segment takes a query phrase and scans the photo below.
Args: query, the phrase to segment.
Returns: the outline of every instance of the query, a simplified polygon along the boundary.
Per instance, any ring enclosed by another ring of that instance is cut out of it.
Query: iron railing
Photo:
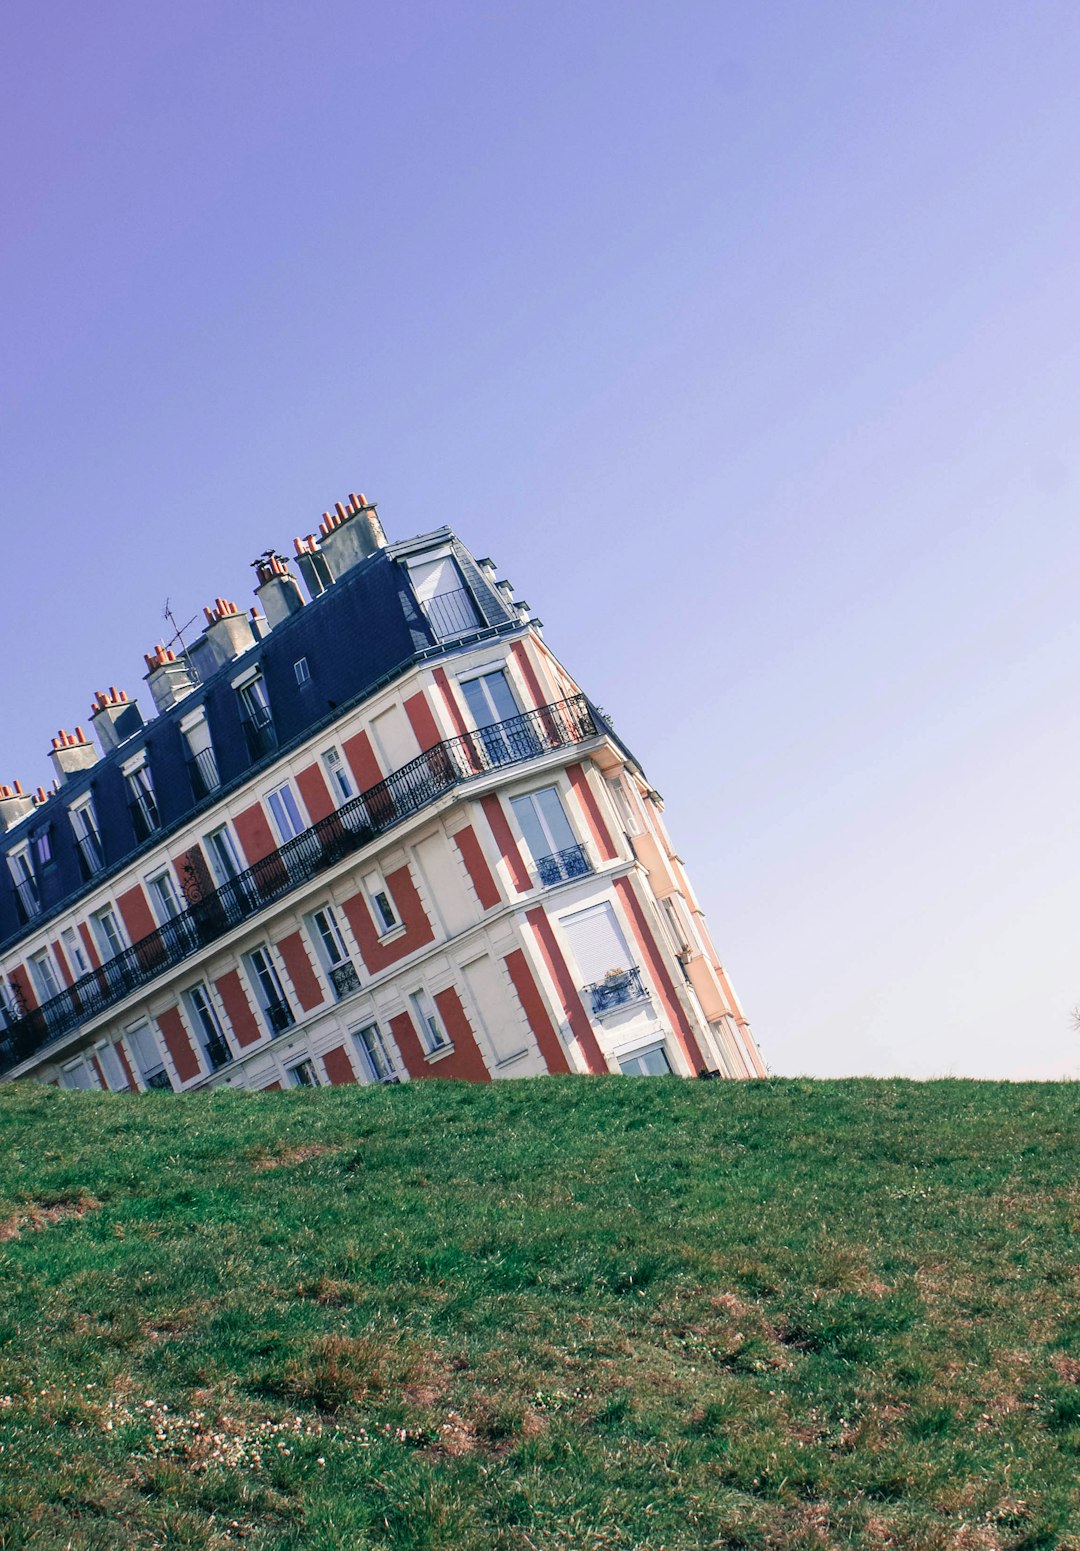
[[[640,969],[636,966],[609,973],[604,979],[584,988],[585,992],[591,999],[592,1012],[596,1017],[618,1006],[646,999],[649,994],[642,981]]]
[[[558,852],[537,858],[536,865],[540,881],[546,887],[554,884],[590,874],[593,869],[583,846],[576,844]]]
[[[297,888],[432,803],[454,787],[499,768],[587,740],[599,730],[585,696],[576,696],[437,744],[220,887],[192,899],[188,908],[36,1009],[4,1024],[0,1012],[0,1074],[34,1055],[40,1048],[92,1019]]]
[[[260,708],[258,715],[250,714],[241,719],[250,759],[253,763],[271,753],[277,746],[277,737],[270,712]]]
[[[456,589],[436,596],[426,601],[423,607],[436,637],[441,640],[482,628],[483,624],[471,595],[464,589]]]
[[[273,1035],[278,1035],[284,1033],[295,1024],[295,1016],[288,1002],[283,999],[268,1000],[264,1005],[263,1010]]]
[[[359,975],[354,965],[349,960],[330,968],[329,977],[333,986],[338,999],[344,998],[360,988],[360,982]]]
[[[215,1037],[205,1039],[203,1047],[209,1066],[215,1071],[232,1061],[233,1057],[232,1053],[222,1037]]]
[[[173,1092],[172,1082],[167,1072],[163,1067],[148,1075],[144,1075],[142,1079],[146,1088]]]
[[[144,794],[139,794],[128,805],[134,831],[138,844],[148,840],[160,826],[160,818],[155,804]]]

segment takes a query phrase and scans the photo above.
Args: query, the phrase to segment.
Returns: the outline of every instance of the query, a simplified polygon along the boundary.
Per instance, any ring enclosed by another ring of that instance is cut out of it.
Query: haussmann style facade
[[[765,1069],[661,817],[661,802],[630,752],[546,644],[526,605],[447,528],[388,545],[373,505],[354,495],[296,547],[295,562],[268,551],[258,565],[257,606],[245,613],[217,598],[198,641],[149,655],[145,682],[158,714],[145,721],[135,701],[116,688],[97,693],[88,726],[53,738],[53,790],[0,787],[0,1073],[81,1088],[180,1090],[221,1083],[252,1089],[441,1077],[481,1081],[549,1072],[759,1076]]]

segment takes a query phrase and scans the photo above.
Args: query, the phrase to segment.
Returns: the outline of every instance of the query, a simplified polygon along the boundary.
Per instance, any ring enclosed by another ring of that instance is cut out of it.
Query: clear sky
[[[1080,1076],[1078,912],[1077,708],[1080,685],[1080,5],[1039,0],[872,4],[805,1],[365,4],[362,0],[186,0],[179,4],[13,0],[1,20],[0,503],[4,536],[2,781],[47,782],[50,736],[87,718],[92,692],[115,682],[135,694],[168,597],[182,621],[219,593],[250,603],[251,558],[314,527],[323,508],[355,489],[374,497],[392,538],[451,522],[479,554],[491,554],[544,620],[548,640],[613,718],[656,784],[768,1059],[778,1072]]]

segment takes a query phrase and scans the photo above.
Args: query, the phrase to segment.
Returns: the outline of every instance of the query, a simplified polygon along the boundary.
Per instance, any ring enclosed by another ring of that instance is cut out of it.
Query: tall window
[[[84,1059],[80,1059],[70,1063],[62,1068],[59,1080],[60,1086],[66,1089],[89,1090],[96,1089],[99,1085],[95,1076]]]
[[[437,639],[447,639],[479,628],[482,624],[472,597],[465,587],[463,579],[454,559],[447,557],[409,567],[411,578],[416,595]]]
[[[116,957],[123,952],[126,945],[114,911],[110,905],[91,915],[92,928],[103,960],[108,960]]]
[[[126,1032],[126,1043],[136,1070],[144,1086],[151,1089],[172,1090],[172,1085],[155,1034],[148,1023],[143,1023]]]
[[[269,793],[267,801],[281,842],[285,843],[298,835],[306,828],[295,793],[289,783],[285,783],[279,788]]]
[[[449,1040],[432,1001],[425,990],[421,989],[411,994],[409,998],[421,1039],[428,1054],[432,1054],[448,1045]]]
[[[79,978],[89,973],[91,968],[82,940],[74,927],[68,927],[61,932],[61,940],[65,956],[75,977]]]
[[[61,988],[48,950],[44,950],[28,960],[36,994],[40,1002],[45,1002],[60,994]]]
[[[165,870],[147,879],[147,887],[159,926],[181,914],[182,908],[173,875],[170,871]]]
[[[92,799],[88,797],[77,806],[72,806],[70,816],[82,869],[87,879],[103,869],[104,861],[99,828]]]
[[[147,765],[143,764],[126,774],[129,808],[137,841],[146,840],[161,825],[151,773]]]
[[[206,840],[212,870],[217,884],[221,886],[238,877],[242,870],[232,837],[227,827],[223,826],[207,835]]]
[[[670,1075],[672,1070],[664,1045],[661,1044],[619,1060],[620,1071],[625,1075]]]
[[[376,1082],[394,1083],[400,1080],[378,1025],[373,1023],[361,1028],[354,1033],[354,1040],[371,1079]]]
[[[200,707],[198,713],[192,713],[192,719],[182,721],[181,728],[187,748],[187,762],[194,798],[198,801],[208,796],[220,787],[220,779],[210,733],[204,710]]]
[[[380,875],[374,872],[364,876],[364,883],[380,937],[397,929],[402,923],[387,887]]]
[[[360,984],[358,973],[350,958],[333,906],[327,905],[313,912],[309,920],[309,929],[315,943],[318,956],[338,998],[345,996],[358,989]]]
[[[491,764],[498,765],[528,757],[540,752],[541,746],[535,731],[521,712],[505,673],[500,669],[461,682],[461,687],[474,723],[479,730],[483,747]]]
[[[295,1016],[286,997],[274,963],[267,948],[260,946],[250,951],[245,957],[257,1000],[272,1034],[276,1035],[285,1031],[295,1023]]]
[[[32,848],[35,869],[39,877],[53,862],[51,826],[47,826],[33,837]]]
[[[248,747],[249,756],[253,761],[262,758],[276,747],[276,737],[265,683],[261,676],[252,679],[238,689],[241,718]]]
[[[313,1061],[309,1059],[305,1059],[285,1071],[290,1086],[305,1087],[316,1087],[320,1085]]]
[[[41,906],[37,883],[31,862],[29,847],[24,846],[8,855],[8,863],[15,887],[18,901],[24,920],[29,921],[41,913]]]
[[[108,1088],[112,1091],[126,1091],[130,1086],[122,1063],[114,1045],[109,1042],[96,1047],[95,1053],[104,1075]]]
[[[511,806],[543,884],[548,885],[586,874],[591,871],[584,849],[577,841],[567,817],[557,787],[551,786],[511,799]]]
[[[356,790],[349,770],[342,758],[341,753],[334,747],[324,753],[322,757],[330,790],[337,806],[356,795]]]
[[[203,1049],[210,1070],[216,1070],[231,1060],[232,1056],[206,984],[200,983],[184,992],[184,999],[192,1023]]]

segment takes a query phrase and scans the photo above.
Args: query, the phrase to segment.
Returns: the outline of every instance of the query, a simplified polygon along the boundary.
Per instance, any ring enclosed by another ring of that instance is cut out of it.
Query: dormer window
[[[32,866],[29,846],[27,843],[8,855],[8,864],[14,883],[21,914],[26,923],[41,913],[41,903],[34,871]]]
[[[238,698],[241,718],[250,759],[255,762],[273,751],[277,743],[265,682],[257,670],[253,675],[233,684]]]
[[[103,869],[104,861],[101,840],[92,798],[88,796],[70,809],[70,817],[84,878],[88,879]]]
[[[160,826],[160,817],[153,782],[144,751],[135,761],[123,767],[128,796],[128,804],[137,841],[146,841]]]
[[[218,789],[220,785],[220,777],[204,708],[200,706],[196,711],[190,713],[181,720],[180,729],[187,748],[187,762],[194,798],[198,802]]]
[[[437,639],[444,640],[479,629],[483,624],[471,594],[467,589],[455,560],[448,554],[438,558],[409,564],[410,575],[416,596]]]

